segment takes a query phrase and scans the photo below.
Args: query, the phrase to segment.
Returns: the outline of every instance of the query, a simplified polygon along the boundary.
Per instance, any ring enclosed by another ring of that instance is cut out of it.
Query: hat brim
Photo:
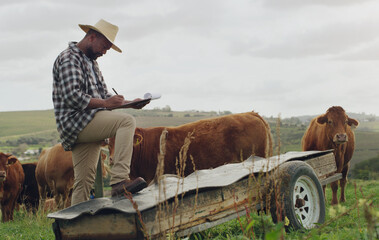
[[[79,27],[86,33],[91,29],[96,31],[102,34],[108,41],[112,43],[112,47],[111,48],[118,52],[122,53],[122,50],[118,47],[107,37],[103,34],[102,33],[100,30],[93,26],[89,25],[87,25],[79,24]]]

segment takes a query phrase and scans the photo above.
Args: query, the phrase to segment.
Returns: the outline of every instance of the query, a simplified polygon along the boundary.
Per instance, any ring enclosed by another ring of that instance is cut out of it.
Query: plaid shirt
[[[92,97],[105,99],[112,96],[108,91],[102,75],[95,60],[89,60],[81,50],[76,46],[76,42],[70,42],[69,47],[62,52],[57,58],[54,63],[53,70],[53,91],[52,96],[57,127],[63,146],[66,151],[72,150],[79,134],[93,118],[96,112],[100,110],[104,110],[103,108],[91,109],[86,109]]]

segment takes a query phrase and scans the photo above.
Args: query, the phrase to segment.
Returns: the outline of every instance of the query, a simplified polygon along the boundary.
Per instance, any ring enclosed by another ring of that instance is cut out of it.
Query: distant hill
[[[30,147],[39,149],[38,148],[50,146],[56,143],[59,139],[56,128],[53,110],[46,110],[44,111],[29,111],[7,112],[0,112],[0,151],[10,152],[14,148],[22,144],[26,144]],[[176,126],[206,118],[215,117],[230,114],[230,111],[220,112],[213,111],[209,112],[195,111],[197,110],[178,112],[180,111],[172,111],[168,106],[162,109],[146,110],[136,110],[132,109],[118,110],[127,112],[136,118],[138,127],[172,126]],[[316,116],[308,115],[281,119],[279,126],[276,118],[272,118],[263,117],[269,122],[275,145],[274,154],[284,153],[288,151],[301,151],[301,139],[308,125],[310,120]],[[353,113],[348,113],[349,116],[360,121],[359,127],[355,130],[356,138],[356,149],[351,164],[352,166],[362,161],[379,156],[379,119],[377,116]]]
[[[355,113],[347,112],[347,115],[352,118],[356,119],[360,122],[374,122],[379,121],[379,117],[375,115],[369,114],[371,115],[368,115],[364,113]],[[311,120],[317,116],[319,115],[302,115],[304,116],[299,116],[293,117],[291,118],[296,118],[300,120],[302,124],[309,124]]]

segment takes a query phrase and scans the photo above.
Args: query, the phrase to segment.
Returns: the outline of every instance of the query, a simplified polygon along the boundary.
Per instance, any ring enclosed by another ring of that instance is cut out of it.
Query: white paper
[[[145,93],[144,95],[144,99],[152,99],[150,100],[159,99],[161,96],[161,94],[157,93]]]

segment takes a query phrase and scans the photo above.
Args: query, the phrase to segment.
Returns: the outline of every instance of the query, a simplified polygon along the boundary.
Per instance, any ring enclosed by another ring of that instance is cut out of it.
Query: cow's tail
[[[266,128],[266,149],[265,153],[266,157],[270,157],[273,156],[273,146],[271,130],[269,125],[264,119],[263,121]]]

